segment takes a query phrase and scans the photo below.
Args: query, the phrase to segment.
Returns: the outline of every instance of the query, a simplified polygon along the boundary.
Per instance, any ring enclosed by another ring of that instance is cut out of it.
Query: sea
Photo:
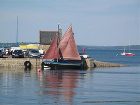
[[[86,70],[51,70],[39,71],[39,68],[28,70],[21,69],[14,67],[15,68],[0,67],[0,105],[140,105],[140,50],[133,50],[132,52],[136,54],[136,55],[132,57],[126,57],[119,54],[123,51],[119,50],[101,49],[87,48],[86,53],[95,60],[116,63],[124,64],[127,66],[121,67],[116,67],[94,68]]]

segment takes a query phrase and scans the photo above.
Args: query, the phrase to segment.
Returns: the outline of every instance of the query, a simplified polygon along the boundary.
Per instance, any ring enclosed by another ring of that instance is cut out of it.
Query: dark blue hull
[[[42,62],[42,68],[46,67],[45,66],[51,69],[51,70],[62,69],[82,69],[83,67],[81,59],[80,61],[68,60],[54,61],[49,61],[45,60],[47,61]]]

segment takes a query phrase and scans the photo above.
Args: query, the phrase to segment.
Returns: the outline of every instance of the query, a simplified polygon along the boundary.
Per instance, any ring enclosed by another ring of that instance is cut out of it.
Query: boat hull
[[[68,60],[70,61],[65,61],[61,60],[63,61],[43,61],[42,64],[42,68],[43,70],[45,66],[46,67],[52,70],[61,69],[82,69],[83,68],[82,61],[76,61]]]

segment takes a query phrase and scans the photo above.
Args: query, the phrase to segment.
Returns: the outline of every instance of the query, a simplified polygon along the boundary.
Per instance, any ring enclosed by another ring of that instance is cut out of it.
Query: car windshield
[[[31,50],[32,53],[39,53],[39,51],[37,50]]]
[[[22,50],[15,50],[14,53],[22,53]]]

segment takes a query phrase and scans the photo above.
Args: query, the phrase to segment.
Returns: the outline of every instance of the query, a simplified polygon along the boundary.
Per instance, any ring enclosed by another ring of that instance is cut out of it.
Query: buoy
[[[31,69],[31,62],[29,61],[25,61],[24,63],[25,69],[28,69],[26,68]]]
[[[39,72],[41,72],[41,69],[39,68],[36,70]]]

